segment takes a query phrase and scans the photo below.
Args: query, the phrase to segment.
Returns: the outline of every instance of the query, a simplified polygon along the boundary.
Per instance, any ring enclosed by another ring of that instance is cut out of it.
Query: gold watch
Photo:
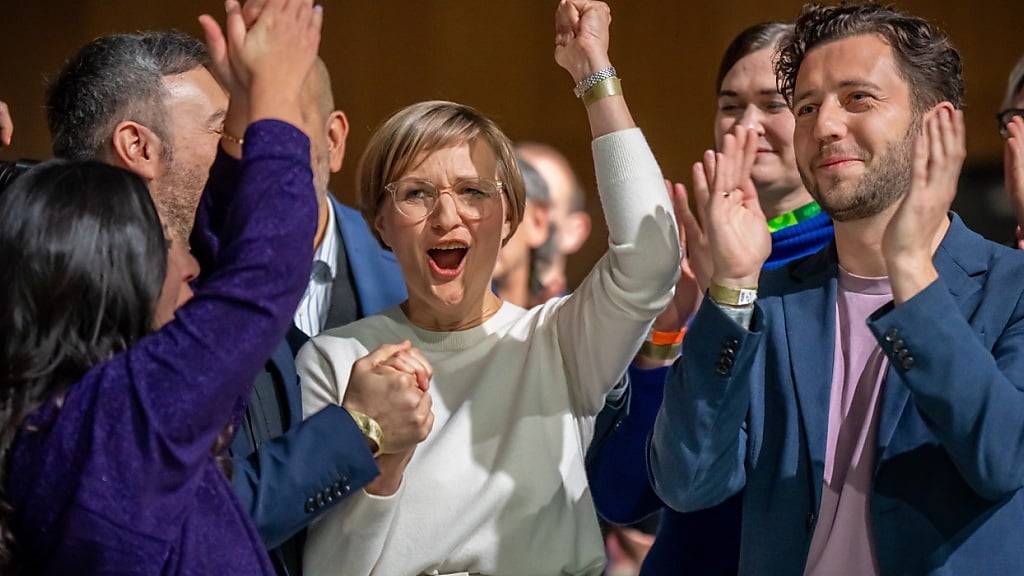
[[[378,422],[373,418],[363,413],[353,409],[347,408],[346,409],[352,418],[361,432],[367,439],[371,445],[371,449],[374,457],[378,456],[381,450],[383,433],[382,429]]]

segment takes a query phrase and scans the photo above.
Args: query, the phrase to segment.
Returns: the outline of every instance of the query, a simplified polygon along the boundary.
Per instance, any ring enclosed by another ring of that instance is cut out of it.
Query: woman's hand
[[[1018,248],[1024,249],[1024,235],[1021,230],[1024,226],[1024,118],[1017,116],[1007,126],[1009,133],[1004,146],[1004,186],[1010,200],[1018,224],[1017,233]]]
[[[611,66],[608,53],[611,17],[610,9],[605,3],[593,0],[561,0],[555,13],[555,58],[557,63],[569,72],[576,84],[597,72]],[[621,94],[600,98],[586,105],[593,138],[613,132],[632,128],[636,126]]]
[[[611,66],[608,54],[611,15],[609,7],[605,3],[593,0],[561,0],[556,11],[555,20],[555,58],[557,63],[569,72],[573,79],[577,83],[598,71]]]
[[[380,449],[380,454],[393,454],[406,452],[428,437],[433,425],[432,398],[426,391],[432,371],[424,357],[407,341],[396,345],[383,345],[356,361],[350,374],[349,382],[341,407],[358,411],[368,415],[380,424],[383,434]]]
[[[251,0],[243,9],[236,0],[227,0],[226,35],[212,17],[203,14],[200,18],[211,56],[210,69],[230,94],[233,105],[238,98],[248,107],[249,122],[265,118],[276,118],[300,127],[302,120],[299,105],[302,87],[317,55],[323,18],[322,7],[313,5],[312,0]]]
[[[8,105],[4,102],[0,100],[0,146],[9,146],[11,143],[14,127]]]
[[[696,311],[700,303],[703,290],[707,285],[701,285],[696,271],[705,269],[709,264],[702,263],[706,256],[706,240],[701,248],[699,239],[695,238],[692,244],[690,233],[684,226],[685,233],[679,235],[682,258],[680,263],[681,273],[672,299],[667,307],[656,319],[653,326],[655,330],[665,332],[676,332],[682,329],[688,320]],[[684,222],[690,213],[687,201],[687,192],[684,184],[665,181],[666,187],[673,204],[677,222]]]

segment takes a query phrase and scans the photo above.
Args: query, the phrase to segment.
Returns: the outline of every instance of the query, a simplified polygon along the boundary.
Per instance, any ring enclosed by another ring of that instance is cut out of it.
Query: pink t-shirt
[[[855,276],[840,268],[837,297],[835,351],[829,409],[824,481],[819,512],[805,570],[806,576],[879,575],[870,521],[869,498],[875,459],[879,396],[888,361],[866,323],[868,316],[892,299],[888,277],[868,278]]]

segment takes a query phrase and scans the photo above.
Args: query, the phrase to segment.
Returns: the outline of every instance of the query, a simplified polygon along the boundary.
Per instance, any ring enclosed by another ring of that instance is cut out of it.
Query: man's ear
[[[329,145],[329,165],[331,174],[339,172],[342,166],[344,157],[347,135],[349,130],[349,126],[346,115],[341,111],[337,111],[332,112],[328,119],[327,130],[327,134]]]
[[[940,110],[945,109],[949,111],[950,113],[955,112],[956,108],[950,101],[942,101],[930,107],[931,108],[924,112],[921,118],[921,127],[923,128],[927,119],[937,114]]]
[[[111,149],[114,162],[118,165],[138,175],[148,182],[157,178],[161,168],[161,155],[163,143],[155,133],[144,125],[129,120],[120,122],[115,126],[111,138]]]
[[[527,201],[524,216],[524,220],[530,232],[529,236],[526,240],[530,249],[535,249],[540,247],[547,241],[550,234],[550,211],[549,207],[542,204],[537,204]]]
[[[590,235],[591,229],[591,220],[589,214],[584,211],[577,211],[569,214],[563,223],[559,223],[559,241],[562,253],[567,254],[572,254],[577,252],[582,246]]]

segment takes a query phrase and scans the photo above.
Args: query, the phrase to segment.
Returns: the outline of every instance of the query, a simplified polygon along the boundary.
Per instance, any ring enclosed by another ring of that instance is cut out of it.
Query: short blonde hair
[[[1024,88],[1024,55],[1017,61],[1017,62],[1009,77],[1008,82],[1007,91],[1003,103],[1002,109],[1006,109],[1011,107],[1013,101],[1016,97]]]
[[[403,176],[421,154],[468,142],[481,138],[489,144],[497,159],[499,177],[503,183],[502,189],[509,204],[511,229],[506,241],[514,233],[522,218],[525,200],[525,189],[510,141],[493,121],[471,107],[447,101],[427,101],[411,105],[395,113],[382,124],[372,136],[360,161],[357,173],[357,187],[361,211],[376,235],[380,239],[375,222],[386,195],[385,186]]]

